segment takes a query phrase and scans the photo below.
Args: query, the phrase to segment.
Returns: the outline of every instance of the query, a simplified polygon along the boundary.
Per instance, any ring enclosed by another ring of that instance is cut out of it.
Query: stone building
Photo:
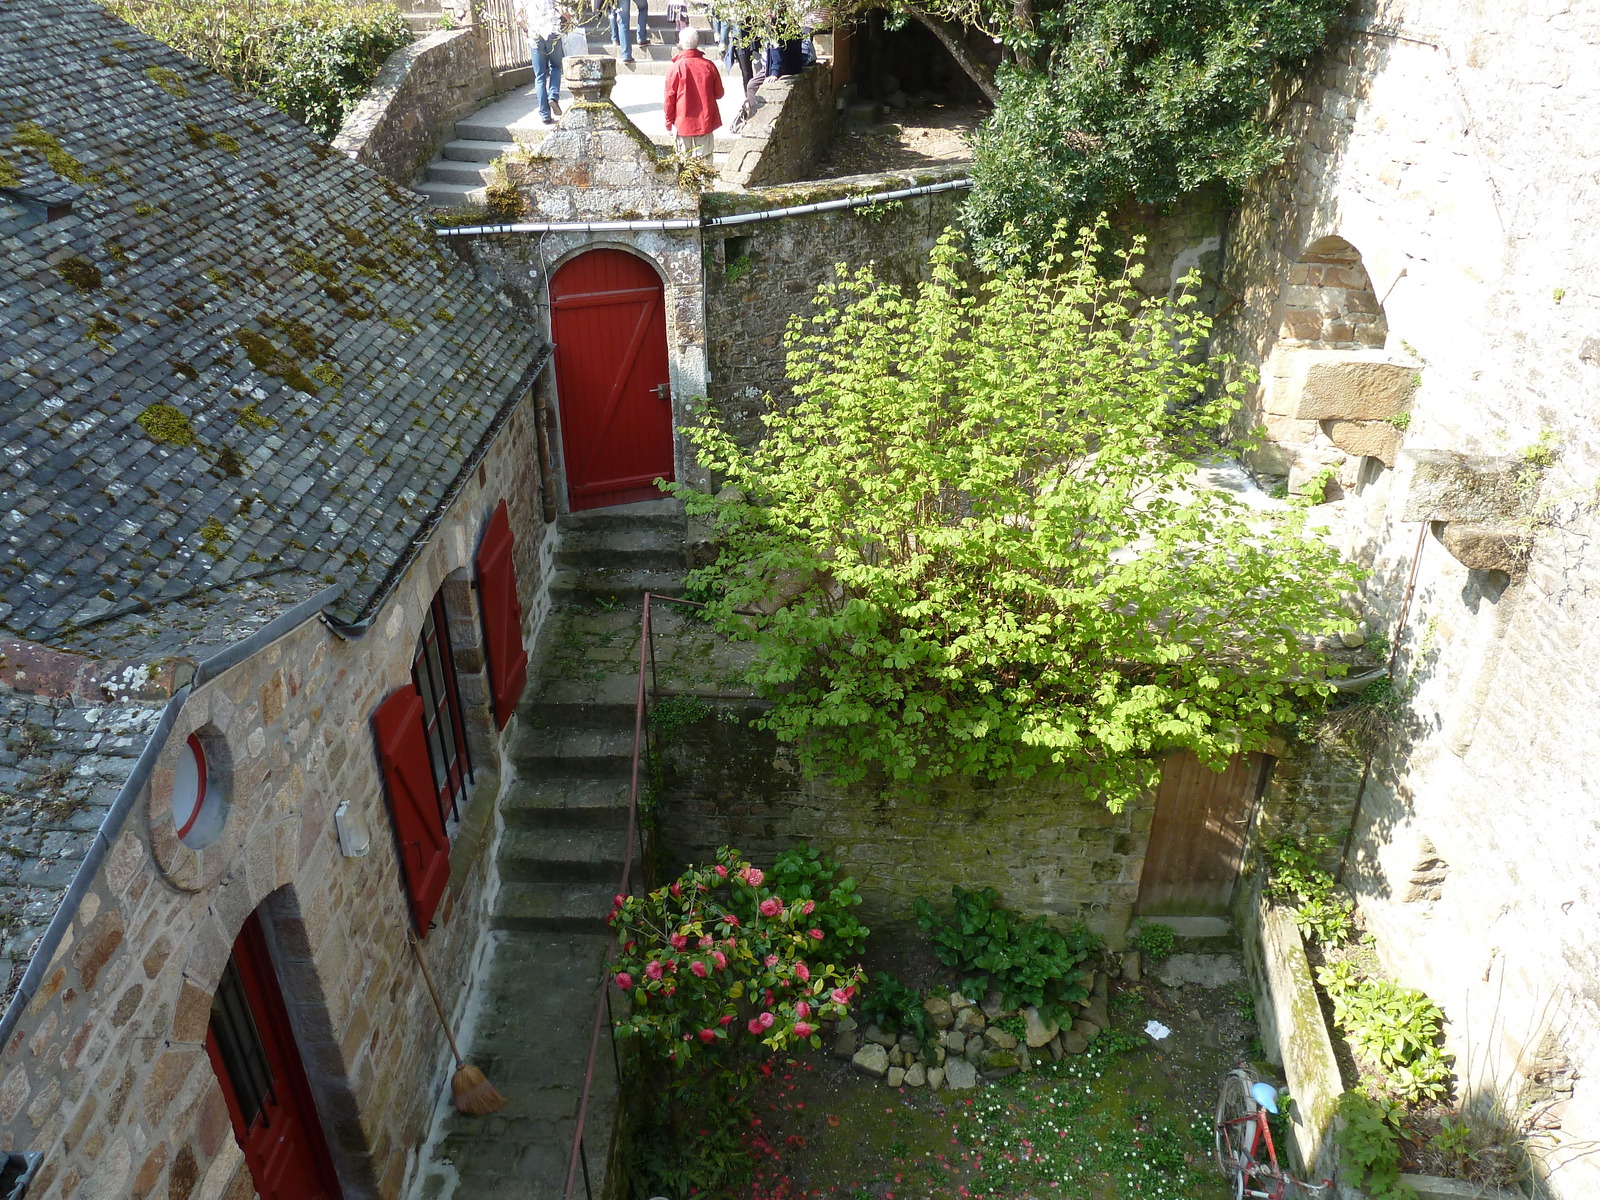
[[[1552,1193],[1568,1198],[1600,1194],[1600,1094],[1591,1078],[1600,1066],[1600,945],[1594,908],[1600,893],[1600,778],[1593,766],[1600,619],[1595,600],[1596,387],[1600,384],[1600,309],[1588,272],[1600,262],[1599,128],[1591,115],[1600,97],[1600,20],[1592,6],[1519,0],[1493,5],[1407,0],[1362,8],[1303,85],[1281,99],[1280,118],[1292,146],[1286,163],[1250,188],[1229,228],[1224,286],[1237,300],[1224,315],[1221,344],[1262,369],[1251,421],[1265,427],[1267,442],[1251,461],[1264,483],[1323,488],[1329,503],[1316,509],[1372,574],[1364,595],[1367,636],[1396,644],[1395,681],[1403,702],[1388,743],[1369,761],[1348,749],[1317,765],[1304,797],[1325,830],[1355,827],[1344,865],[1386,963],[1400,983],[1425,989],[1444,1009],[1458,1072],[1532,1118]]]
[[[3,987],[0,1148],[33,1171],[32,1197],[395,1196],[446,1082],[443,1035],[407,940],[413,930],[454,1018],[485,936],[500,746],[544,605],[551,495],[540,465],[545,340],[491,280],[441,249],[419,223],[424,204],[312,140],[300,126],[84,0],[26,0],[0,12],[0,412],[6,432],[0,664]]]

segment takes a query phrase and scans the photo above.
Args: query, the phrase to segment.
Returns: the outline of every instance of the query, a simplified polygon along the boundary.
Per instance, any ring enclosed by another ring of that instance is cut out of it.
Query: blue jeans
[[[649,0],[635,0],[637,12],[636,40],[642,43],[647,39],[647,21],[649,9]],[[619,9],[626,12],[629,0],[619,0]]]
[[[550,104],[559,98],[561,84],[561,69],[564,47],[563,39],[559,33],[546,38],[536,37],[530,38],[536,91],[536,99],[541,119],[547,120],[551,117]]]
[[[624,7],[626,0],[620,0],[619,4],[611,11],[609,18],[612,41],[619,47],[621,59],[632,60],[632,40],[627,17]]]

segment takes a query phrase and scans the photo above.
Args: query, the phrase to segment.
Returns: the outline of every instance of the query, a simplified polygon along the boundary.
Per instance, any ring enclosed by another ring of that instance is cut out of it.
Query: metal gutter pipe
[[[714,217],[582,222],[521,222],[490,225],[429,227],[435,235],[441,237],[490,235],[494,234],[575,232],[590,233],[662,231],[705,229],[739,225],[823,212],[862,207],[908,198],[972,188],[970,177],[942,182],[876,193],[753,212]]]
[[[343,587],[331,586],[285,611],[249,636],[198,663],[192,681],[174,693],[160,715],[155,728],[99,826],[54,915],[41,936],[23,976],[0,1021],[0,1048],[7,1042],[29,1004],[63,940],[97,872],[142,791],[188,697],[199,688],[315,616],[342,594]]]

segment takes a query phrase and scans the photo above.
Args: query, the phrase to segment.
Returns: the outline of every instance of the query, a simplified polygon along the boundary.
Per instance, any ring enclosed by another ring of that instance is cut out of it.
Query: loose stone
[[[963,1009],[970,1007],[973,1003],[959,992],[954,991],[949,994],[948,1002],[953,1012],[958,1012]]]
[[[977,1072],[973,1065],[961,1059],[952,1059],[947,1062],[945,1069],[945,1083],[953,1090],[964,1090],[974,1088],[977,1083]]]
[[[1095,1022],[1087,1019],[1080,1019],[1072,1023],[1072,1029],[1081,1034],[1087,1039],[1092,1038],[1101,1031],[1101,1027]]]
[[[927,1080],[930,1090],[936,1091],[945,1084],[946,1074],[944,1067],[933,1067],[928,1070],[927,1075]]]
[[[935,1029],[942,1030],[950,1028],[954,1020],[954,1012],[950,1004],[945,1000],[938,997],[930,997],[924,1001],[923,1007],[928,1014],[931,1022]]]
[[[987,1023],[983,1014],[975,1007],[970,1007],[960,1011],[956,1018],[954,1027],[958,1032],[969,1034],[982,1032]]]
[[[840,1032],[834,1042],[832,1052],[836,1058],[849,1059],[853,1057],[858,1047],[858,1041],[855,1032],[851,1031]]]
[[[1024,1010],[1025,1030],[1025,1041],[1030,1048],[1039,1048],[1049,1043],[1056,1035],[1059,1028],[1056,1022],[1044,1020],[1035,1006],[1029,1006]]]
[[[1020,1060],[1014,1050],[1007,1050],[992,1048],[983,1053],[980,1065],[986,1079],[1000,1078],[1018,1072],[1021,1066]]]
[[[887,1072],[886,1079],[887,1084],[892,1088],[896,1088],[901,1087],[904,1083],[906,1075],[906,1071],[901,1067],[895,1066],[889,1068]]]
[[[852,1063],[858,1070],[882,1078],[889,1069],[887,1051],[883,1046],[873,1043],[869,1043],[856,1052],[852,1059]]]
[[[1005,1050],[1014,1049],[1018,1044],[1018,1040],[1011,1034],[997,1026],[991,1026],[984,1032],[984,1037],[992,1046]]]
[[[1064,1058],[1065,1053],[1062,1047],[1060,1034],[1059,1034],[1048,1043],[1048,1049],[1053,1061],[1058,1062]]]
[[[1135,983],[1140,981],[1142,973],[1141,955],[1138,950],[1131,950],[1124,953],[1122,959],[1122,977],[1124,981]]]
[[[1065,1054],[1076,1055],[1086,1051],[1088,1044],[1088,1037],[1074,1029],[1061,1033],[1060,1038],[1060,1045]]]
[[[983,1015],[991,1021],[1001,1016],[1004,1010],[1002,993],[997,989],[990,989],[985,994],[980,1005]]]
[[[862,1032],[864,1039],[868,1042],[874,1043],[886,1048],[895,1045],[896,1036],[874,1024],[868,1024]]]
[[[897,1045],[901,1052],[908,1055],[915,1054],[921,1044],[913,1034],[902,1032],[898,1040]]]
[[[927,1081],[928,1072],[921,1063],[912,1065],[905,1073],[904,1080],[905,1086],[914,1087],[922,1087]]]

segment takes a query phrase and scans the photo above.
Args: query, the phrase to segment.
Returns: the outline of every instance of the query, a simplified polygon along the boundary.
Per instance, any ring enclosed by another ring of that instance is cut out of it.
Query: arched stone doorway
[[[620,249],[600,248],[584,252],[561,266],[551,278],[549,290],[563,456],[570,509],[580,510],[660,497],[655,479],[674,479],[672,405],[662,279],[647,261]]]

